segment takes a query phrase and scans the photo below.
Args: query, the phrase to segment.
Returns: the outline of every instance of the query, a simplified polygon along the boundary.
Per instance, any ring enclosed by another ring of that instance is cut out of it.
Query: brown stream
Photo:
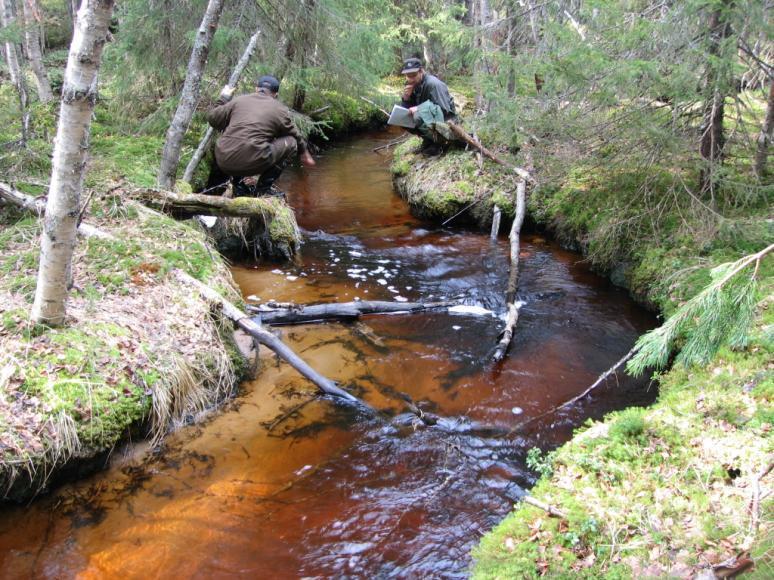
[[[503,364],[495,368],[483,361],[495,343],[502,322],[491,315],[436,313],[368,317],[355,324],[319,324],[280,328],[281,335],[308,363],[395,418],[379,420],[315,396],[313,387],[288,366],[262,350],[263,372],[258,380],[243,384],[238,397],[197,425],[179,429],[157,453],[138,445],[114,454],[111,468],[22,507],[0,511],[0,576],[65,578],[234,577],[459,577],[468,574],[471,547],[506,514],[534,478],[524,464],[529,447],[552,448],[567,440],[576,426],[609,410],[650,403],[656,393],[622,375],[568,410],[547,415],[516,435],[508,432],[514,425],[548,411],[582,391],[629,349],[638,335],[655,324],[653,318],[580,262],[580,258],[537,236],[524,236],[520,293],[524,303],[512,349]],[[306,236],[300,258],[295,265],[248,263],[233,266],[234,275],[248,301],[280,300],[303,303],[363,299],[454,300],[502,315],[508,264],[507,239],[491,244],[486,235],[430,225],[414,218],[392,188],[388,170],[389,154],[374,154],[371,149],[396,135],[376,132],[350,141],[320,156],[316,169],[289,171],[281,181]],[[403,412],[402,393],[444,418],[436,427],[413,428]]]

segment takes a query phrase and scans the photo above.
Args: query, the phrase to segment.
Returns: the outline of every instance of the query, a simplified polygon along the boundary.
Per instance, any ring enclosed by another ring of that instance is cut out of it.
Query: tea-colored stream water
[[[654,325],[653,318],[579,262],[580,258],[539,237],[524,236],[520,295],[525,302],[512,348],[503,364],[494,368],[485,361],[502,325],[495,316],[434,313],[367,317],[355,324],[319,324],[280,328],[283,339],[320,372],[351,389],[375,407],[395,415],[403,409],[401,393],[445,418],[438,427],[416,429],[400,421],[380,421],[314,396],[314,388],[289,367],[262,351],[263,374],[242,386],[239,396],[199,425],[179,429],[155,454],[135,447],[130,454],[116,453],[111,468],[28,505],[0,511],[0,574],[4,577],[264,577],[458,577],[468,573],[471,546],[506,514],[533,479],[523,463],[529,447],[551,448],[568,439],[576,425],[613,409],[649,403],[655,395],[642,384],[621,376],[568,410],[546,416],[515,435],[507,433],[514,425],[545,412],[578,394],[629,349],[638,335]],[[502,314],[508,266],[507,239],[491,244],[486,235],[429,225],[413,218],[392,188],[387,166],[390,159],[371,150],[396,135],[378,132],[349,141],[321,156],[315,169],[288,171],[281,182],[307,239],[295,265],[235,264],[233,274],[249,301],[325,302],[361,299],[454,300]]]

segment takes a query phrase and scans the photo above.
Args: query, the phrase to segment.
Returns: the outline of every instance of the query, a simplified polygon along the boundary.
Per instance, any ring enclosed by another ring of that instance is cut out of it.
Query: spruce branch
[[[627,366],[627,371],[633,375],[640,375],[647,367],[664,368],[678,340],[685,341],[676,360],[686,366],[707,362],[722,345],[728,344],[735,348],[746,344],[747,334],[755,313],[759,266],[762,258],[774,250],[774,243],[759,252],[746,256],[735,262],[723,264],[712,270],[713,282],[682,306],[661,326],[640,337],[635,346],[636,353]],[[754,264],[754,269],[749,277],[738,275]]]

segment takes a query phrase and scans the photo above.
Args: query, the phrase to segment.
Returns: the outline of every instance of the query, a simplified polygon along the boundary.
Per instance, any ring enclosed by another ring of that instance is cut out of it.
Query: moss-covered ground
[[[774,364],[772,354],[772,268],[770,255],[757,272],[759,284],[757,315],[752,339],[745,348],[719,351],[706,366],[677,367],[656,376],[661,394],[649,409],[628,409],[582,427],[570,442],[556,450],[531,449],[528,462],[541,478],[530,495],[567,513],[567,519],[553,518],[539,508],[519,503],[512,514],[484,538],[474,553],[474,578],[587,578],[692,577],[742,552],[751,551],[757,578],[773,576],[772,525],[774,476],[760,476],[772,462]],[[597,164],[584,165],[563,143],[545,142],[531,149],[539,186],[528,192],[528,221],[547,230],[566,245],[582,252],[595,269],[629,290],[636,299],[667,317],[710,282],[712,268],[766,248],[774,239],[770,211],[773,188],[771,182],[751,182],[748,167],[728,167],[739,174],[714,200],[714,207],[690,196],[678,181],[687,177],[673,166],[618,173]],[[513,215],[511,174],[487,159],[480,166],[471,153],[455,149],[436,159],[418,153],[419,138],[412,138],[395,148],[392,170],[396,186],[418,214],[443,222],[468,207],[456,221],[488,229],[494,202],[508,218]],[[513,143],[482,130],[482,141],[506,158]],[[525,163],[523,152],[510,158],[517,166]]]

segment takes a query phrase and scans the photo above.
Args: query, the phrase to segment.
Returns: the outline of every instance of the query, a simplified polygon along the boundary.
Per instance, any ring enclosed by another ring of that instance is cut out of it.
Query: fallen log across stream
[[[257,314],[261,323],[274,325],[297,324],[329,320],[335,320],[344,321],[358,319],[361,315],[374,314],[412,313],[432,310],[445,309],[456,304],[452,302],[406,303],[383,301],[357,301],[353,302],[320,304],[314,305],[274,305],[270,303],[264,307],[248,306],[247,310],[252,313]]]
[[[268,347],[305,377],[311,381],[324,393],[357,405],[373,414],[377,413],[370,405],[339,387],[331,380],[318,373],[278,338],[263,328],[246,314],[212,288],[204,284],[181,270],[174,270],[174,276],[183,283],[193,287],[206,299],[221,306],[224,315],[238,327],[262,344]]]
[[[233,217],[261,217],[265,215],[268,209],[267,204],[272,204],[274,199],[245,197],[228,198],[218,195],[188,194],[147,188],[133,190],[129,195],[155,209],[163,211],[180,211],[192,214]]]

